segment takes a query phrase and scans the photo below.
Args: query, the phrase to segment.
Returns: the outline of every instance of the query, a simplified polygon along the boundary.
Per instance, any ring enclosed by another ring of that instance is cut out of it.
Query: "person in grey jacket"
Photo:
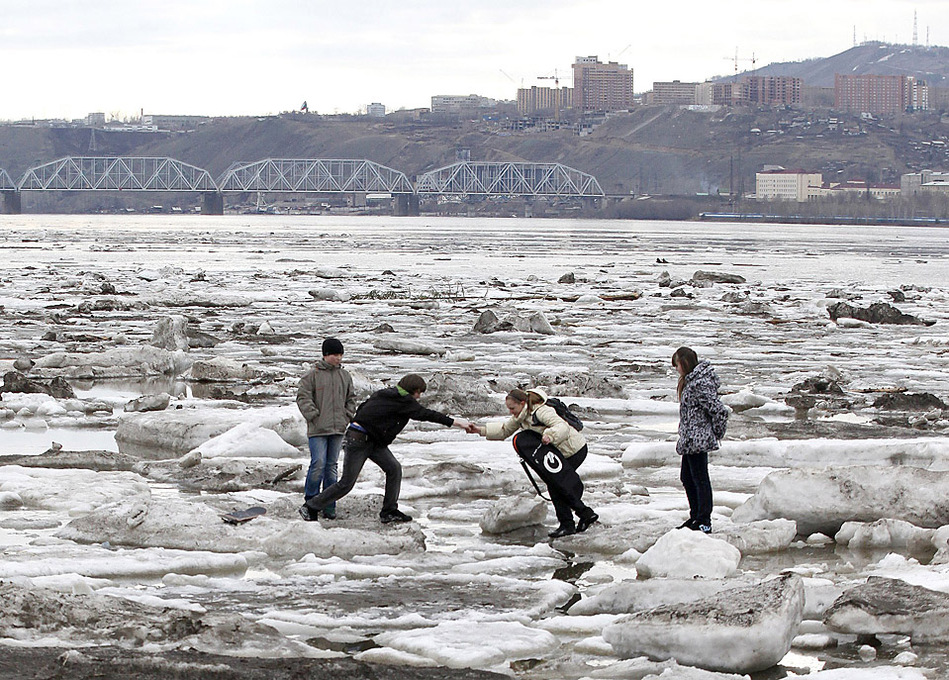
[[[729,411],[718,396],[720,381],[710,363],[705,360],[700,362],[695,351],[687,347],[681,347],[672,355],[672,364],[679,373],[677,389],[680,416],[676,449],[681,457],[680,479],[685,489],[690,508],[690,518],[680,527],[711,533],[712,491],[708,470],[708,453],[719,448],[719,441],[724,437]]]
[[[304,499],[308,500],[338,481],[338,461],[345,431],[355,412],[356,400],[351,375],[341,366],[344,352],[342,342],[335,338],[326,338],[322,344],[322,358],[302,378],[298,387],[296,403],[306,422],[310,459],[304,490]],[[324,518],[335,519],[335,503],[326,506],[323,510]]]

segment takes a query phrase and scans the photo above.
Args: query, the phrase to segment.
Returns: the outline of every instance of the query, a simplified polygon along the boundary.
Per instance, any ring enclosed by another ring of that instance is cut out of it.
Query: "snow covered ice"
[[[0,642],[8,648],[104,645],[155,655],[181,649],[239,657],[341,659],[437,672],[447,679],[462,668],[527,678],[758,678],[761,670],[819,679],[913,680],[947,676],[944,593],[949,593],[949,406],[949,245],[942,230],[591,221],[376,218],[1,216],[0,231],[5,261],[0,283],[0,369],[44,386],[65,377],[74,396],[4,391],[0,405],[0,585],[6,605],[0,616]],[[297,514],[308,460],[304,424],[293,402],[297,381],[327,335],[341,338],[360,398],[412,371],[430,381],[424,405],[480,421],[504,417],[503,395],[514,386],[541,385],[578,410],[591,451],[579,472],[600,521],[585,533],[549,542],[554,512],[533,493],[509,442],[493,442],[437,426],[411,424],[391,448],[405,468],[400,507],[416,520],[399,526],[378,523],[382,474],[368,464],[353,492],[339,503],[337,520],[303,523]],[[713,361],[731,414],[726,442],[709,457],[715,501],[711,536],[676,529],[688,516],[674,446],[678,411],[670,356],[682,344]],[[843,300],[857,308],[885,301],[934,325],[889,325],[829,316],[828,307]],[[268,513],[238,527],[222,523],[220,514],[256,504]],[[906,610],[887,617],[860,602],[876,602],[913,593]],[[733,603],[770,608],[752,621],[725,616],[731,590]],[[659,637],[643,644],[647,631],[623,626],[627,618],[650,622]],[[756,652],[728,648],[742,639],[763,641]],[[672,629],[662,613],[674,611],[687,623]]]

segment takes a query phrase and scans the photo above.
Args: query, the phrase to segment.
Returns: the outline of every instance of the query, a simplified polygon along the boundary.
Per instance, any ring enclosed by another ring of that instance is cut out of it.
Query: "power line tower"
[[[914,47],[918,45],[917,19],[917,13],[914,9],[913,32],[912,43]]]

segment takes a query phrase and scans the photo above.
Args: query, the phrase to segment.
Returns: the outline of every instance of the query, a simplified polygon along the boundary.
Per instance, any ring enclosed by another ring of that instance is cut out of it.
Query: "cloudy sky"
[[[513,100],[517,87],[554,83],[536,77],[559,75],[561,85],[571,85],[571,65],[577,55],[595,55],[631,66],[637,92],[648,90],[654,80],[698,80],[733,72],[736,47],[742,69],[749,69],[753,53],[758,64],[829,56],[852,47],[854,39],[912,43],[913,11],[917,11],[919,44],[949,45],[949,5],[943,0],[757,0],[716,0],[638,3],[625,0],[183,0],[0,0],[0,68],[3,74],[0,120],[27,118],[77,118],[95,110],[119,117],[147,114],[261,115],[296,109],[306,99],[312,112],[358,112],[371,102],[381,102],[390,110],[428,106],[432,94],[475,94]]]

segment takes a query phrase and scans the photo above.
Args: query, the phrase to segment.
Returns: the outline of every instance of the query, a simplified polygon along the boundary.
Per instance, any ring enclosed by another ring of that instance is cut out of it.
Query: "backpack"
[[[545,404],[553,408],[559,417],[565,421],[568,425],[579,432],[583,429],[584,425],[580,418],[569,409],[567,405],[558,399],[550,396],[546,401]],[[534,422],[534,425],[540,425],[539,422]],[[536,421],[536,415],[532,419]]]

